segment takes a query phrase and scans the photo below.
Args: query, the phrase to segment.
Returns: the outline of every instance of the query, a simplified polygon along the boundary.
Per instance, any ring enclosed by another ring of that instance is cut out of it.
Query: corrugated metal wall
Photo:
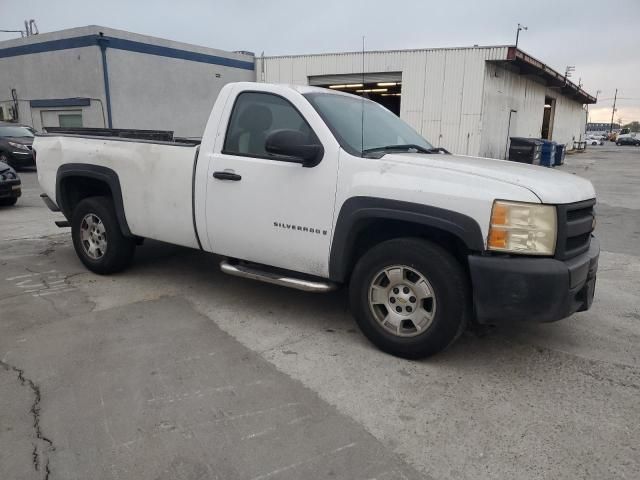
[[[582,104],[564,96],[558,94],[557,90],[555,91],[548,89],[546,94],[556,99],[555,118],[552,134],[552,138],[554,141],[568,145],[569,150],[573,148],[573,141],[583,140],[585,135],[587,113]]]
[[[359,52],[311,55],[256,58],[256,80],[275,83],[309,84],[309,77],[324,75],[342,75],[362,72],[364,66],[364,73],[402,72],[402,84],[401,117],[436,146],[442,146],[455,153],[503,158],[506,144],[508,117],[511,108],[519,112],[513,115],[510,136],[540,136],[546,87],[529,78],[486,62],[492,60],[506,60],[508,47],[461,48],[368,52],[363,55]],[[580,134],[580,122],[585,123],[581,105],[555,93],[551,96],[558,97],[553,138],[567,144]]]
[[[371,52],[364,54],[364,73],[402,72],[402,84],[401,117],[435,145],[444,147],[456,153],[478,155],[480,148],[480,122],[482,113],[485,61],[489,59],[506,59],[507,47],[440,49]],[[278,83],[309,84],[309,76],[351,74],[363,70],[363,57],[360,52],[332,54],[285,57],[269,57],[256,59],[256,72],[258,81]]]
[[[568,145],[569,149],[573,148],[573,141],[581,139],[584,135],[586,114],[582,104],[560,94],[558,89],[547,88],[541,80],[534,77],[522,75],[503,66],[489,63],[486,68],[482,125],[482,139],[479,155],[494,158],[504,158],[508,143],[508,137],[540,137],[546,96],[556,99],[552,135],[554,141]],[[511,123],[509,128],[509,116],[511,109]]]

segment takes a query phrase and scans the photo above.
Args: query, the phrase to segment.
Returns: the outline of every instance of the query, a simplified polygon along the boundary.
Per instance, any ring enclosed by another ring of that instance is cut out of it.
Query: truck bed
[[[37,136],[34,143],[39,181],[45,192],[51,199],[56,199],[56,179],[60,166],[75,164],[110,168],[118,175],[127,223],[132,234],[143,237],[188,247],[199,248],[193,221],[193,180],[199,147],[191,144],[122,138],[48,134]]]

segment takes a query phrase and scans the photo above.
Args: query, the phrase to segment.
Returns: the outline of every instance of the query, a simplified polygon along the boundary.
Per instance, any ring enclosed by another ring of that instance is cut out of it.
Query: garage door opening
[[[364,80],[362,74],[344,75],[334,75],[308,78],[310,85],[328,88],[332,90],[341,91],[364,97],[376,102],[382,105],[398,116],[400,117],[402,88],[401,72],[386,72],[377,74],[365,74]]]
[[[548,140],[552,139],[553,124],[555,111],[555,104],[556,100],[551,97],[545,97],[545,101],[541,134],[541,138]]]

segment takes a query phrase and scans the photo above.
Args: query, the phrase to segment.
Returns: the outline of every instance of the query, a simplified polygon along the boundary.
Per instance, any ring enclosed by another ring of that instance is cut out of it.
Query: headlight
[[[13,147],[19,149],[29,150],[28,149],[28,147],[26,145],[9,141],[8,144]]]
[[[530,255],[553,255],[555,250],[557,231],[557,218],[555,206],[538,204],[501,201],[495,201],[493,205],[488,240],[488,250]]]

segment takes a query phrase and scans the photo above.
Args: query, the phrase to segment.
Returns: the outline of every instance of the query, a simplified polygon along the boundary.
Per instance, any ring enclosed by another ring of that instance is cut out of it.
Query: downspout
[[[106,51],[108,44],[109,40],[103,36],[101,31],[96,41],[100,48],[101,52],[103,74],[103,78],[105,94],[107,114],[107,118],[108,128],[113,128],[112,123],[111,99],[110,94],[109,81]]]
[[[510,130],[512,115],[513,113],[517,113],[517,110],[511,109],[510,109],[508,121],[507,135],[505,149],[504,159],[508,161],[508,150],[510,138]]]

